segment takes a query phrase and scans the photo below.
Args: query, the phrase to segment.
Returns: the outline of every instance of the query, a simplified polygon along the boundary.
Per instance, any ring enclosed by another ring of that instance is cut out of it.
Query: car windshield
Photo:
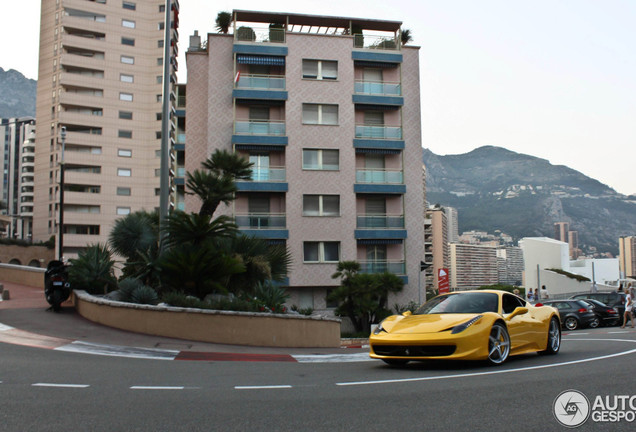
[[[494,293],[458,293],[440,296],[434,298],[420,307],[415,313],[416,315],[433,314],[462,313],[473,313],[498,312],[499,296]]]

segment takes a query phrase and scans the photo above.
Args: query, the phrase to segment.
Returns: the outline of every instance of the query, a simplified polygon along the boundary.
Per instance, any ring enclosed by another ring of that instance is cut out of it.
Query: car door
[[[537,321],[529,313],[517,315],[507,321],[508,329],[511,341],[511,349],[512,351],[526,347],[534,338],[534,326],[533,321]],[[502,301],[502,311],[505,319],[518,307],[525,307],[525,302],[511,294],[503,294]]]

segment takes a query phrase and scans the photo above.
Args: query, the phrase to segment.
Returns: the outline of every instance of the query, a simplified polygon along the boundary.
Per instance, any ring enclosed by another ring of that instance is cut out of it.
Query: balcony
[[[401,96],[401,84],[399,83],[382,82],[358,80],[354,85],[354,91],[356,94],[371,95],[396,96]]]
[[[370,273],[382,273],[387,272],[392,273],[398,275],[406,275],[405,265],[405,261],[401,260],[396,261],[392,260],[375,260],[373,261],[359,261],[361,267],[360,272],[369,274]]]
[[[251,177],[252,181],[257,182],[286,182],[286,169],[283,167],[270,167],[268,168],[253,168]]]
[[[371,214],[365,214],[363,215],[358,215],[356,227],[359,229],[404,229],[404,215],[393,215]]]
[[[235,29],[234,36],[235,42],[272,43],[275,44],[283,44],[286,42],[285,31],[283,28],[272,28],[252,27],[241,25]]]
[[[234,124],[234,134],[239,135],[250,135],[273,136],[284,136],[286,132],[284,121],[262,121],[238,120]]]
[[[235,215],[235,222],[241,231],[245,234],[260,238],[273,239],[285,239],[289,238],[289,233],[286,227],[286,215],[283,213],[251,213],[243,214],[239,213]]]
[[[233,97],[239,99],[262,100],[287,100],[289,94],[285,91],[286,81],[284,76],[276,75],[243,75],[241,74],[235,89],[233,91]]]
[[[371,125],[360,124],[355,126],[355,138],[358,139],[397,140],[402,140],[402,126],[393,126]]]
[[[389,184],[403,184],[403,170],[362,169],[364,170],[356,170],[356,183]]]

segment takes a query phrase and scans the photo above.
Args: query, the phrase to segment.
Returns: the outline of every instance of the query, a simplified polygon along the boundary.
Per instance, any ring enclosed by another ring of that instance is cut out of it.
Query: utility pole
[[[170,196],[170,114],[171,101],[170,98],[171,54],[172,50],[171,43],[171,33],[172,29],[171,18],[171,0],[166,0],[165,9],[164,48],[163,75],[163,94],[162,117],[161,153],[160,170],[160,201],[159,205],[160,219],[160,237],[163,241],[166,221],[169,214]],[[163,249],[164,242],[160,241],[161,249]]]
[[[59,164],[60,168],[59,197],[59,213],[58,236],[59,236],[58,243],[58,259],[63,262],[63,246],[64,212],[64,171],[65,167],[64,162],[64,157],[66,134],[66,127],[62,125],[60,134],[61,138],[61,156]]]

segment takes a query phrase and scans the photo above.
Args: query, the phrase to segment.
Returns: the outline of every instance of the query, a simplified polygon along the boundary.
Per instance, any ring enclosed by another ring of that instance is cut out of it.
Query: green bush
[[[146,285],[142,285],[133,289],[133,290],[130,296],[132,303],[141,304],[146,304],[155,305],[159,303],[159,300],[156,291],[152,288]]]
[[[296,305],[292,305],[291,308],[291,310],[300,314],[304,315],[309,316],[313,314],[313,308],[309,307],[305,308],[300,308]]]

